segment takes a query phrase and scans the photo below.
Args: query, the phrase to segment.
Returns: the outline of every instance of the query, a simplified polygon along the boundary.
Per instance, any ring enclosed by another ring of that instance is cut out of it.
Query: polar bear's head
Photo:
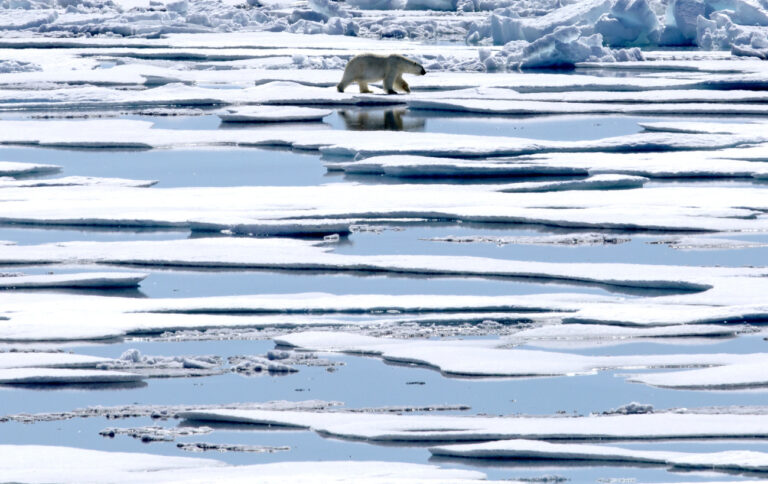
[[[408,58],[403,56],[397,55],[402,60],[401,65],[402,72],[408,73],[416,75],[425,75],[426,71],[422,65],[414,60]]]

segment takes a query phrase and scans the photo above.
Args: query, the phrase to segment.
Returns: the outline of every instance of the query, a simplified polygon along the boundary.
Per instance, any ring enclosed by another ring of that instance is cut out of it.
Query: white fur
[[[403,72],[423,76],[426,72],[422,65],[415,61],[398,54],[385,55],[369,54],[362,54],[356,56],[349,61],[345,69],[343,77],[337,86],[338,92],[343,92],[346,87],[353,82],[357,82],[361,93],[370,93],[367,83],[383,80],[384,90],[389,94],[396,94],[396,88],[405,92],[410,92],[409,86],[402,78]]]

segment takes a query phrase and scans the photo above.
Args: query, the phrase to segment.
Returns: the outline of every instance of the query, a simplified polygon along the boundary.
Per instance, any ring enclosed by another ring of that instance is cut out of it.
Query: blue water
[[[299,367],[299,373],[282,376],[265,375],[249,377],[231,373],[201,378],[151,379],[141,386],[64,387],[32,388],[0,387],[0,415],[28,412],[64,411],[93,405],[156,404],[196,404],[315,399],[342,401],[349,408],[392,405],[466,404],[472,413],[505,414],[585,414],[607,410],[634,401],[653,404],[657,409],[714,405],[768,405],[768,391],[696,391],[659,389],[624,381],[626,374],[637,371],[611,370],[589,375],[547,378],[466,379],[445,377],[433,369],[388,364],[377,358],[333,354],[324,356],[345,364],[332,373],[321,367]],[[156,187],[265,185],[311,185],[352,179],[326,175],[318,154],[250,149],[215,150],[85,151],[2,147],[0,159],[60,164],[64,170],[55,176],[81,175],[160,180]],[[553,228],[494,224],[421,224],[375,233],[354,233],[334,247],[341,254],[427,254],[557,262],[618,262],[654,264],[743,266],[768,264],[768,248],[704,251],[682,251],[648,243],[670,236],[638,233],[618,234],[633,240],[617,245],[576,247],[432,242],[420,239],[453,235],[538,236],[564,232]],[[302,292],[493,295],[568,292],[615,295],[616,288],[527,280],[506,280],[483,278],[437,278],[321,272],[265,271],[194,271],[138,268],[150,275],[138,289],[125,292],[76,291],[72,293],[154,298]],[[491,478],[504,479],[562,475],[574,482],[594,482],[599,479],[632,478],[640,482],[727,481],[742,478],[720,473],[671,473],[663,467],[567,466],[549,462],[519,463],[435,461],[423,447],[381,446],[323,438],[310,431],[269,431],[255,427],[220,428],[212,434],[182,438],[178,441],[291,446],[291,451],[271,454],[231,453],[193,454],[238,464],[320,459],[371,459],[427,463],[484,470]],[[660,118],[610,116],[510,117],[459,117],[403,112],[398,115],[381,110],[348,110],[347,114],[335,113],[319,129],[405,129],[434,132],[522,136],[540,139],[591,139],[639,132],[639,123]],[[45,444],[187,456],[172,443],[144,444],[128,437],[101,438],[97,431],[109,426],[125,427],[157,424],[147,417],[113,421],[93,418],[32,424],[0,423],[0,443]],[[221,356],[262,354],[275,346],[271,341],[156,342],[130,339],[122,342],[66,345],[67,351],[115,358],[134,347],[149,355],[215,354]],[[607,355],[716,352],[765,352],[767,343],[760,334],[735,338],[645,341],[611,345],[549,349],[582,354]],[[30,244],[76,240],[106,241],[183,239],[192,236],[187,230],[49,228],[0,225],[0,239]],[[687,442],[629,443],[620,445],[648,448],[705,451],[740,449],[768,451],[766,441],[720,441],[701,443]],[[200,116],[160,117],[132,117],[154,121],[159,129],[255,129],[220,126],[217,116],[207,113]],[[126,271],[135,268],[61,266],[0,268],[31,273],[106,270]],[[767,234],[738,234],[725,237],[768,243]],[[371,177],[365,183],[382,183],[388,180]],[[158,424],[172,426],[180,424],[172,420]],[[746,183],[685,181],[690,183]]]

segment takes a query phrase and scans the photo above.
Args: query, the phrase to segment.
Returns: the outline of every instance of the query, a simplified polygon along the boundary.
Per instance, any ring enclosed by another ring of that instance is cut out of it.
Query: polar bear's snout
[[[409,94],[410,90],[408,83],[403,79],[402,74],[425,75],[426,71],[420,63],[399,54],[384,55],[370,54],[363,54],[353,57],[347,64],[342,79],[337,86],[337,91],[342,92],[351,83],[358,83],[361,93],[370,93],[368,82],[383,81],[383,89],[389,94],[396,94],[398,90]]]

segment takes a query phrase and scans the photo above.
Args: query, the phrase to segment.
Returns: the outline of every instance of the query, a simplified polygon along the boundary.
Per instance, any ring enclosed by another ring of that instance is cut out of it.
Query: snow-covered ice
[[[381,415],[345,412],[304,412],[252,410],[220,410],[182,412],[179,416],[191,420],[205,422],[224,422],[306,428],[333,437],[378,442],[422,442],[449,443],[467,441],[487,441],[507,439],[610,440],[651,440],[681,438],[758,438],[768,434],[768,424],[762,415],[722,414],[691,414],[660,413],[571,417],[516,417],[417,415]]]
[[[53,274],[42,274],[36,275],[17,273],[0,273],[0,289],[60,288],[118,288],[137,287],[149,274],[139,273],[113,272],[112,273],[102,272],[71,273]]]
[[[320,121],[325,117],[333,113],[332,111],[312,108],[284,107],[272,107],[234,108],[227,109],[225,112],[218,114],[222,121],[229,122],[262,123],[287,122],[307,122]]]
[[[641,465],[664,465],[682,468],[702,469],[726,471],[746,471],[761,472],[768,469],[768,453],[752,451],[690,452],[647,450],[635,450],[618,447],[585,444],[554,443],[524,440],[501,440],[487,443],[433,447],[429,449],[433,455],[447,457],[523,460],[531,459],[553,461],[586,461],[585,465],[590,462],[616,462]]]

